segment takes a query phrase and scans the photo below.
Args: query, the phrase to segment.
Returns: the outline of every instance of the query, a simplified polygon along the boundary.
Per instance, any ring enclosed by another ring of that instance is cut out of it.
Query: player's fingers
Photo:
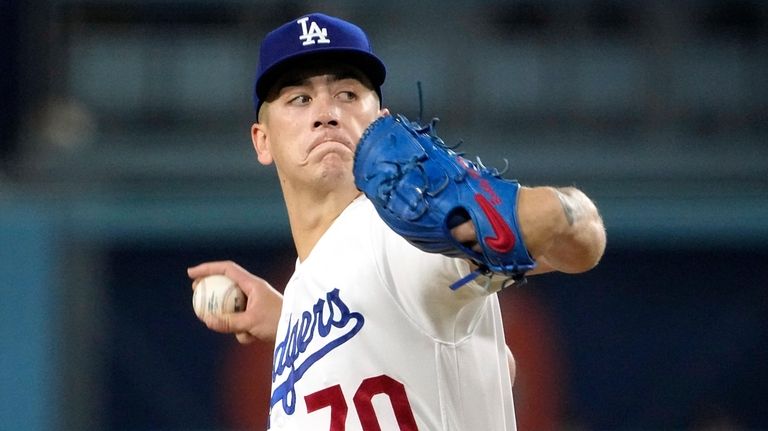
[[[241,332],[236,334],[236,339],[242,344],[250,344],[255,340],[258,339],[249,333],[245,332],[245,333]]]
[[[187,270],[188,276],[192,279],[196,279],[207,276],[216,274],[227,275],[227,272],[231,272],[235,271],[235,268],[242,270],[237,264],[231,261],[210,261],[212,262],[207,262],[194,266],[188,268]]]
[[[193,289],[200,278],[211,275],[223,275],[233,280],[248,296],[252,289],[249,285],[255,280],[264,281],[250,273],[239,265],[231,261],[213,261],[194,266],[187,269],[189,277],[196,281],[193,284]]]
[[[476,240],[476,236],[475,234],[474,227],[471,222],[464,222],[451,229],[451,233],[456,240],[460,242],[467,242]]]
[[[251,325],[248,317],[243,313],[226,313],[221,315],[207,314],[204,316],[202,320],[208,328],[214,331],[222,333],[248,333]]]
[[[210,314],[206,314],[199,319],[210,329],[216,332],[225,333],[230,333],[229,326],[229,322],[225,318]]]
[[[474,224],[470,221],[466,221],[451,229],[451,233],[456,240],[468,248],[473,249],[474,251],[482,253],[482,248],[477,240],[477,236]]]
[[[266,283],[265,281],[242,268],[236,265],[228,266],[224,274],[235,282],[247,296],[251,297],[251,293],[255,288],[261,289]]]
[[[234,262],[230,261],[213,261],[200,264],[187,269],[188,276],[194,280],[192,287],[194,289],[201,278],[212,275],[223,275],[233,280],[248,296],[251,289],[248,288],[249,282],[258,278],[253,275]]]

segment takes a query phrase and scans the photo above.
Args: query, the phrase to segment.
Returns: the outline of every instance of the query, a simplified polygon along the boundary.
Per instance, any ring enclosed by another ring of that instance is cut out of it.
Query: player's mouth
[[[350,141],[342,136],[335,134],[331,135],[324,135],[312,142],[308,149],[307,153],[308,155],[317,149],[321,148],[326,148],[331,149],[332,147],[336,147],[340,148],[343,147],[350,151],[353,151],[353,147]]]

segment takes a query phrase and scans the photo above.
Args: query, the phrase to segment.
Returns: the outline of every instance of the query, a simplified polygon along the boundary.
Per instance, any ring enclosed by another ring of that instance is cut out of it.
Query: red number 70
[[[373,396],[380,394],[388,395],[397,422],[401,431],[407,431],[418,430],[416,422],[403,384],[385,375],[364,379],[353,396],[353,402],[364,431],[381,431],[372,402]],[[308,413],[330,406],[331,421],[329,431],[345,431],[348,406],[339,384],[324,389],[304,397]]]

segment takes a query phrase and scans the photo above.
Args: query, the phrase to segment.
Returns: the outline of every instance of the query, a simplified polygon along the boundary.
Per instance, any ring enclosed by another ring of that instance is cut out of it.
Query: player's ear
[[[388,108],[383,108],[379,109],[379,115],[377,116],[381,117],[386,116],[391,114]]]
[[[260,123],[254,123],[251,128],[251,136],[253,145],[256,152],[258,161],[264,165],[268,165],[272,163],[273,159],[269,150],[268,140],[264,125]]]

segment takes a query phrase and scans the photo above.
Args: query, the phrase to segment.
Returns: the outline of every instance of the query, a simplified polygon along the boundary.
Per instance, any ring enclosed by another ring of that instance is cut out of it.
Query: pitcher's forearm
[[[577,273],[586,271],[594,267],[599,261],[605,249],[606,238],[602,220],[595,205],[584,193],[573,187],[557,188],[547,187],[521,188],[518,204],[518,218],[524,239],[529,251],[540,264],[537,273],[553,270],[569,273]]]

